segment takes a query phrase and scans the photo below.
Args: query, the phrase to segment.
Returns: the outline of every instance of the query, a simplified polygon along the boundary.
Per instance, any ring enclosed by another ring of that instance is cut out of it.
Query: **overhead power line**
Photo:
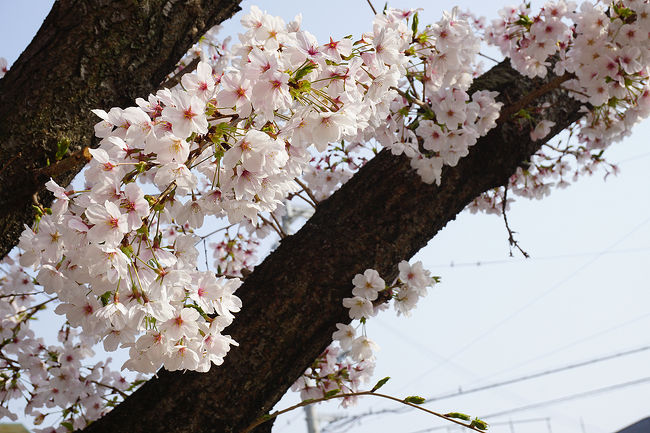
[[[634,248],[609,251],[595,251],[572,253],[563,254],[548,256],[541,256],[539,257],[531,256],[527,258],[513,258],[489,260],[480,260],[464,262],[458,262],[452,261],[447,264],[440,264],[432,265],[431,268],[442,268],[447,267],[451,268],[458,267],[477,267],[502,264],[528,263],[532,261],[547,260],[557,260],[561,259],[582,257],[589,256],[598,256],[614,254],[624,254],[650,251],[650,247],[641,247],[639,248]]]
[[[481,419],[492,418],[522,411],[551,405],[571,400],[587,397],[593,395],[609,392],[620,389],[645,383],[650,382],[650,376],[631,381],[599,388],[592,390],[541,402],[531,404],[482,416]]]
[[[567,401],[591,396],[645,383],[650,382],[650,376],[635,380],[608,386],[566,396],[554,399],[522,406],[507,410],[480,416],[479,418],[485,420],[517,412],[548,406]],[[408,433],[426,433],[438,429],[439,427],[425,429],[414,431]],[[488,423],[491,425],[495,425],[498,423]],[[508,424],[508,422],[500,423],[501,424]]]
[[[642,352],[650,349],[650,345],[637,348],[596,358],[543,371],[531,374],[525,375],[515,378],[464,390],[432,397],[427,399],[426,403],[454,397],[495,388],[537,378],[556,373],[569,370],[594,364],[600,362]]]
[[[597,332],[582,338],[572,341],[544,354],[534,357],[499,371],[489,374],[488,377],[497,376],[505,372],[512,371],[521,367],[548,357],[565,350],[565,349],[572,348],[580,344],[606,334],[620,329],[650,317],[650,313],[645,313],[634,318]],[[482,379],[477,382],[480,382],[484,379]]]

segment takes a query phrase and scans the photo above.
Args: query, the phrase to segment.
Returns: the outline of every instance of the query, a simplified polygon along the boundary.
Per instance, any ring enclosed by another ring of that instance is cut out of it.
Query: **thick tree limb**
[[[230,17],[239,9],[237,0],[58,0],[35,37],[0,83],[0,259],[16,244],[24,225],[33,222],[32,197],[50,177],[45,175],[48,158],[53,163],[59,140],[70,140],[72,153],[92,143],[94,123],[99,120],[91,113],[91,109],[133,105],[134,100],[156,90],[165,77],[194,42],[212,26]],[[65,186],[86,162],[82,157],[64,173],[60,173],[54,180]],[[47,196],[40,201],[48,204]]]
[[[84,433],[117,432],[146,433],[237,432],[271,409],[289,387],[330,342],[336,322],[350,322],[340,300],[351,295],[351,278],[368,268],[377,269],[381,275],[395,275],[397,262],[411,257],[480,193],[506,183],[510,175],[540,147],[543,141],[530,142],[530,126],[522,129],[507,118],[494,130],[480,141],[457,166],[444,169],[441,186],[426,185],[410,168],[406,158],[396,158],[384,150],[329,199],[319,204],[315,214],[297,234],[283,239],[280,246],[249,276],[238,292],[245,305],[229,330],[241,346],[232,349],[223,365],[206,373],[171,373],[163,371],[105,417],[86,428]],[[545,84],[540,80],[532,81],[520,76],[503,62],[477,80],[473,89],[499,90],[504,103],[515,104]],[[548,139],[579,118],[579,103],[557,88],[536,100],[535,104],[550,103],[546,118],[556,123]]]

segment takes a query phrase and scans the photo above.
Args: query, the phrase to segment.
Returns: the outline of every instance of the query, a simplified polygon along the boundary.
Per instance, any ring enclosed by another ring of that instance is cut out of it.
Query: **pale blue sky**
[[[611,148],[609,160],[622,163],[620,176],[603,181],[601,174],[585,179],[540,201],[520,201],[513,205],[508,218],[522,245],[533,259],[508,258],[507,234],[500,217],[462,213],[417,255],[434,274],[442,276],[442,283],[418,307],[411,318],[398,317],[391,311],[369,321],[368,334],[383,348],[378,354],[376,377],[392,376],[384,391],[400,396],[415,394],[429,396],[516,377],[649,344],[650,314],[649,270],[650,246],[650,171],[646,168],[650,159],[650,121],[637,128],[635,135]],[[513,385],[434,403],[427,407],[439,411],[460,411],[476,415],[488,414],[650,376],[650,352],[643,353]],[[612,432],[650,414],[648,403],[650,384],[645,384],[527,411],[486,419],[495,423],[513,420],[514,431],[532,433],[550,432],[545,421],[516,424],[518,420],[549,418],[552,432]],[[303,13],[303,27],[320,38],[357,34],[371,28],[372,15],[365,0],[314,2],[272,1],[259,1],[257,5],[290,21],[297,12]],[[12,62],[29,42],[49,8],[51,1],[0,1],[0,55]],[[370,418],[349,432],[409,432],[446,423],[429,416],[413,412]],[[390,2],[396,7],[426,7],[420,23],[434,20],[450,2]],[[276,421],[276,432],[288,433],[306,431],[302,412],[293,412]],[[492,18],[502,0],[490,2],[465,0],[460,5]],[[384,401],[366,400],[349,414],[395,406]],[[317,406],[319,414],[346,414],[334,404]],[[224,34],[238,29],[238,20],[225,24]],[[480,261],[485,265],[449,267],[450,263],[462,264]],[[508,425],[498,425],[490,430],[496,432],[512,431]],[[298,398],[292,394],[278,406],[282,408]],[[244,1],[242,6],[246,11],[251,3]],[[384,5],[376,0],[377,9]]]

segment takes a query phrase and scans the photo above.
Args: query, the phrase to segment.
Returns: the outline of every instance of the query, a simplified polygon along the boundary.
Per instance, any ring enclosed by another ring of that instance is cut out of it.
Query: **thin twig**
[[[167,80],[162,83],[159,87],[160,89],[165,88],[171,88],[177,85],[180,81],[183,75],[190,73],[195,70],[201,60],[200,57],[196,57],[188,64]]]
[[[271,216],[274,221],[282,234],[281,236],[282,238],[287,237],[287,235],[283,228],[281,223],[277,220],[276,216],[272,213],[270,213]]]
[[[555,78],[525,95],[521,99],[502,110],[500,116],[497,120],[497,124],[502,124],[510,119],[510,117],[529,105],[541,96],[555,89],[560,87],[561,84],[575,77],[573,74],[567,73],[563,75]]]
[[[377,12],[371,1],[372,0],[367,0],[368,5],[369,5],[372,10],[372,11],[376,16],[377,14]]]
[[[398,94],[399,94],[406,99],[416,104],[422,108],[428,111],[431,111],[431,107],[427,104],[421,100],[416,97],[409,95],[405,92],[401,90],[396,87],[391,87],[391,89],[396,90]]]
[[[303,188],[304,192],[312,199],[315,205],[319,205],[319,202],[313,194],[308,186],[301,181],[297,178],[294,179],[299,186]]]
[[[484,431],[475,427],[470,424],[466,424],[458,420],[420,406],[392,396],[369,391],[361,391],[363,392],[347,393],[342,393],[317,399],[309,399],[282,410],[267,415],[255,421],[245,428],[241,433],[249,433],[257,426],[278,416],[293,410],[307,405],[339,398],[344,398],[358,396],[375,396],[384,398],[398,402],[433,415],[467,428],[479,432],[484,433]]]
[[[227,230],[237,224],[230,224],[230,225],[217,229],[205,235],[200,237],[200,240],[194,245],[197,245],[202,240],[206,239],[211,236],[221,231]]]
[[[496,63],[500,63],[500,61],[484,54],[480,52],[478,54],[483,57],[490,60],[495,62]]]
[[[280,238],[284,238],[283,233],[274,223],[265,218],[261,215],[258,215],[261,220],[266,224],[270,225],[276,232],[280,237]]]
[[[309,199],[303,196],[298,192],[294,193],[289,197],[299,197],[315,209],[316,207],[316,205]]]
[[[0,300],[1,298],[16,297],[29,296],[42,294],[46,292],[43,291],[39,291],[41,292],[23,293],[13,294],[1,295],[0,296]]]
[[[113,386],[109,385],[93,380],[91,382],[99,386],[101,386],[110,389],[119,394],[124,398],[128,398],[128,394],[121,390]]]
[[[176,182],[174,179],[166,188],[154,201],[150,206],[152,208],[157,204],[161,202],[176,186]]]
[[[528,253],[522,249],[514,237],[514,233],[509,226],[506,209],[507,200],[508,184],[506,184],[504,188],[504,192],[502,206],[502,212],[506,228],[507,229],[509,238],[508,239],[510,247],[510,256],[513,257],[512,251],[512,247],[516,247],[522,254],[526,258],[530,257]]]

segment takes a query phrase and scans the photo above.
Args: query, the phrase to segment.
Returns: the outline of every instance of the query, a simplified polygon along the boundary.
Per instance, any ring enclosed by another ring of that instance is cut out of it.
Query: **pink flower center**
[[[185,110],[183,114],[184,118],[190,120],[197,115],[197,114],[193,112],[191,107],[189,107],[189,108]]]

